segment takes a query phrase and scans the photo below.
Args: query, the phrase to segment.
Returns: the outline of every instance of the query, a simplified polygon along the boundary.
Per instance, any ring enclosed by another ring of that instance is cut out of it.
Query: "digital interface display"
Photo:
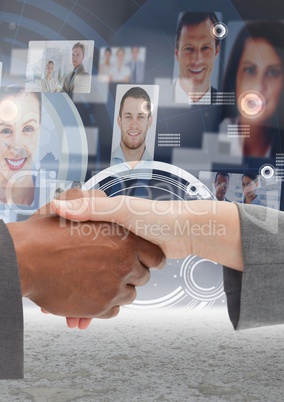
[[[13,1],[2,0],[0,7],[1,56],[0,67],[0,167],[0,216],[7,222],[25,219],[64,190],[87,182],[111,166],[110,174],[121,176],[121,163],[129,174],[143,168],[146,172],[141,185],[147,187],[155,177],[154,163],[163,163],[186,172],[196,178],[220,201],[251,203],[284,210],[283,186],[284,168],[283,104],[284,98],[284,18],[262,1],[252,12],[239,1],[129,0],[41,1],[25,0]],[[171,306],[177,298],[179,286],[190,295],[183,305],[190,305],[197,300],[209,306],[222,299],[220,267],[213,272],[208,264],[190,260],[189,265],[175,262],[175,269],[170,276],[178,275],[179,285],[172,287],[168,269],[158,274],[161,279],[156,299]],[[142,304],[149,298],[153,306],[161,303],[153,299],[156,274],[151,285],[143,291]],[[17,126],[22,128],[20,138],[14,135]],[[111,196],[117,191],[117,183],[108,191]],[[195,288],[205,289],[202,295],[194,293]],[[131,195],[144,195],[136,189]],[[188,275],[194,265],[195,276]]]

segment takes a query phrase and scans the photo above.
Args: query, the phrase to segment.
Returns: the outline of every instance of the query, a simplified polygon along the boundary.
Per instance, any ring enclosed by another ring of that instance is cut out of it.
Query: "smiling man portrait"
[[[175,57],[179,64],[179,76],[174,85],[174,92],[173,94],[175,103],[198,103],[203,104],[206,98],[206,104],[211,104],[211,93],[217,90],[212,87],[210,80],[216,57],[220,50],[220,41],[212,33],[212,27],[219,22],[214,12],[185,12],[179,20],[176,34],[175,53]]]
[[[89,93],[90,91],[91,76],[86,70],[83,63],[85,57],[86,49],[84,43],[77,42],[73,45],[72,50],[72,59],[73,71],[70,72],[65,76],[63,84],[62,92],[73,93]]]
[[[120,103],[119,114],[117,118],[117,123],[121,132],[120,144],[118,146],[113,152],[111,156],[111,165],[115,165],[123,162],[128,169],[133,169],[139,166],[146,161],[152,161],[153,159],[147,150],[145,143],[148,129],[151,127],[152,121],[152,104],[148,93],[142,87],[131,87],[123,96]]]

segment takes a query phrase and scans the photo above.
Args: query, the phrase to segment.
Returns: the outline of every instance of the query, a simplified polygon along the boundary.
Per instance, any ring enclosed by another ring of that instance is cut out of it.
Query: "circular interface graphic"
[[[15,120],[20,113],[19,107],[16,101],[8,100],[8,99],[1,102],[0,109],[0,119],[3,121],[11,122],[11,121]]]
[[[271,165],[265,165],[260,168],[260,174],[264,179],[268,180],[274,177],[275,175],[275,168]]]
[[[154,111],[154,104],[151,102],[143,101],[141,104],[141,109],[142,113],[144,113],[148,115],[149,113],[153,113]]]
[[[184,259],[170,259],[161,271],[152,270],[150,280],[146,286],[137,288],[137,298],[130,307],[143,309],[164,308],[175,306],[196,308],[209,308],[214,304],[223,303],[223,290],[222,267],[215,263],[192,255]],[[115,170],[111,167],[97,174],[85,184],[84,189],[99,189],[104,191],[111,197],[121,195],[125,195],[158,200],[184,200],[188,201],[201,200],[213,200],[214,196],[203,183],[189,173],[175,166],[159,162],[153,162],[152,169],[139,169],[127,170],[123,164],[115,166]],[[188,221],[184,223],[177,221],[175,227],[176,232],[185,236],[189,235],[193,229]],[[209,225],[198,228],[207,233],[219,230],[213,220]],[[188,206],[189,212],[194,213],[189,201]],[[143,215],[139,221],[143,226]]]
[[[227,36],[228,32],[228,27],[222,22],[216,22],[211,28],[211,34],[214,38],[219,40],[223,39]]]
[[[253,118],[251,119],[256,118],[260,116],[264,112],[265,106],[265,100],[262,94],[256,91],[247,91],[243,93],[242,93],[237,102],[239,111],[244,117]]]
[[[201,302],[206,302],[204,301],[213,302],[219,298],[223,295],[223,286],[222,282],[216,283],[214,282],[215,270],[218,264],[217,263],[194,256],[189,256],[184,260],[180,270],[180,274],[183,278],[186,285],[185,291],[194,299],[198,300]]]

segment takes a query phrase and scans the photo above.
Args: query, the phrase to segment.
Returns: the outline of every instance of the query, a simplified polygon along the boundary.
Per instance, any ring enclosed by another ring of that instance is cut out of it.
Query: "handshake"
[[[0,291],[1,310],[4,323],[0,336],[0,378],[23,378],[22,347],[21,295],[27,297],[41,307],[42,311],[66,317],[69,328],[87,329],[93,317],[109,318],[117,315],[121,306],[132,302],[136,296],[135,287],[146,284],[150,275],[150,268],[161,268],[166,258],[184,258],[191,254],[220,263],[235,270],[242,271],[244,266],[241,243],[241,231],[238,207],[233,203],[206,200],[184,201],[152,200],[123,196],[109,198],[100,191],[82,191],[78,189],[73,189],[66,192],[36,212],[32,217],[25,221],[7,224],[7,229],[0,221],[1,251],[2,263],[0,267],[1,274]],[[206,232],[202,229],[208,226],[212,220],[223,229],[221,236]],[[15,321],[18,329],[15,332]]]
[[[22,294],[36,303],[46,312],[67,317],[67,323],[69,327],[87,328],[92,318],[109,318],[118,314],[121,305],[130,304],[136,297],[135,287],[146,284],[150,275],[149,268],[161,268],[166,258],[184,258],[191,254],[214,261],[239,271],[243,270],[240,223],[238,209],[234,203],[201,200],[191,201],[159,201],[123,196],[108,198],[100,191],[84,191],[74,189],[66,192],[41,209],[27,221],[7,224],[14,243],[18,262],[22,290]],[[204,233],[203,228],[208,226],[212,219],[222,229],[222,235]],[[176,230],[177,223],[187,230]]]
[[[92,318],[109,318],[117,315],[121,306],[132,303],[136,296],[135,286],[145,285],[148,281],[150,276],[149,267],[162,268],[165,258],[164,254],[159,247],[132,233],[125,228],[111,220],[107,222],[91,222],[91,215],[86,222],[81,222],[78,215],[64,219],[58,215],[66,213],[66,209],[57,208],[62,201],[64,207],[72,200],[80,200],[85,199],[87,206],[91,204],[90,200],[94,201],[99,198],[107,201],[105,194],[99,191],[83,191],[76,189],[71,189],[49,204],[42,208],[27,221],[6,224],[13,240],[18,263],[22,295],[28,298],[41,307],[42,311],[66,317],[68,327],[87,328]],[[85,208],[81,216],[84,221],[89,209]]]

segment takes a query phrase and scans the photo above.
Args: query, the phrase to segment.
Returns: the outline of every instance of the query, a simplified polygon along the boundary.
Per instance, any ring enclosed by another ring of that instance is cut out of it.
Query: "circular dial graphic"
[[[140,308],[144,309],[163,308],[175,306],[188,307],[208,308],[217,303],[222,303],[224,298],[223,288],[222,267],[214,262],[191,255],[184,259],[168,259],[166,265],[161,271],[151,270],[151,278],[146,286],[137,288],[137,298],[130,308]],[[112,197],[120,195],[125,195],[158,200],[207,200],[214,199],[213,195],[202,182],[186,171],[175,166],[159,162],[152,162],[152,169],[137,169],[129,170],[122,164],[104,170],[93,177],[85,184],[85,189],[99,189],[106,192],[108,196]],[[176,229],[185,235],[190,231],[189,221],[182,225],[177,221]],[[203,227],[204,234],[208,234],[218,230],[214,221],[207,227]]]

